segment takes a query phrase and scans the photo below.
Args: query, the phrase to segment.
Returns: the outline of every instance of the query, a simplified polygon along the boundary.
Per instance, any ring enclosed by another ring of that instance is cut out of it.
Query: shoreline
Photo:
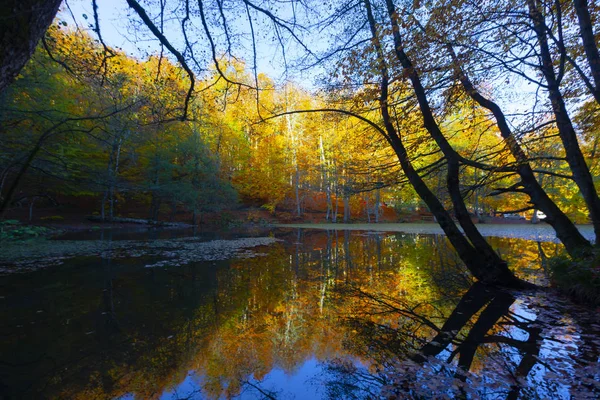
[[[348,224],[338,223],[319,224],[307,223],[299,223],[297,224],[272,224],[273,228],[296,229],[340,230],[357,231],[386,232],[392,232],[410,234],[434,234],[444,235],[443,230],[435,223],[379,223],[375,224],[363,223],[352,223]],[[500,223],[502,224],[475,224],[484,237],[494,237],[513,238],[546,242],[559,242],[554,230],[549,224]],[[577,227],[588,240],[594,240],[593,226],[590,223],[585,225],[577,225]]]

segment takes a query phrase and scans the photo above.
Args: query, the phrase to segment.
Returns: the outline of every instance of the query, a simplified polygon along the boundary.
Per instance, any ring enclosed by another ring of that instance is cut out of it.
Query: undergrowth
[[[7,220],[3,221],[0,221],[0,241],[21,241],[41,237],[49,236],[57,233],[57,231],[53,229],[41,226],[25,225],[16,220]]]
[[[577,301],[593,305],[600,305],[600,249],[596,248],[590,253],[577,257],[571,257],[564,255],[554,257],[549,260],[550,271],[553,283],[557,288],[573,297]]]

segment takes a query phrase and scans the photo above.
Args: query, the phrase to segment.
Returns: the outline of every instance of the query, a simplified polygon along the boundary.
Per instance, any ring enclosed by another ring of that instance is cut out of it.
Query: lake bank
[[[351,223],[349,224],[337,223],[308,224],[300,223],[298,224],[273,224],[272,226],[278,228],[294,228],[328,230],[340,230],[384,232],[399,232],[409,234],[426,234],[443,235],[444,233],[437,223],[381,223],[377,224],[361,223]],[[553,228],[549,225],[541,223],[539,224],[530,224],[517,223],[513,224],[477,224],[477,227],[483,236],[490,237],[516,238],[536,241],[553,242],[558,242]],[[593,240],[594,236],[593,227],[590,225],[577,225],[578,228],[587,239]]]

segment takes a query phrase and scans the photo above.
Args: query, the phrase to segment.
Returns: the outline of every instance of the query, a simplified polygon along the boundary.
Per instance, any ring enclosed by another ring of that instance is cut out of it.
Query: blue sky
[[[160,49],[158,41],[150,35],[147,29],[135,24],[140,20],[128,6],[126,0],[97,0],[102,35],[106,43],[111,46],[121,48],[130,55],[140,58],[145,58],[150,54],[158,53]],[[257,68],[259,73],[263,72],[279,83],[290,80],[308,89],[314,89],[314,76],[323,72],[322,68],[295,74],[290,70],[286,72],[283,66],[280,48],[273,42],[272,25],[262,20],[258,14],[254,13],[252,18],[256,18],[254,27],[257,38]],[[513,75],[509,86],[504,82],[495,82],[490,84],[495,88],[496,100],[510,113],[521,113],[530,110],[535,98],[535,88]],[[61,9],[60,18],[71,24],[77,23],[80,28],[88,29],[93,22],[92,0],[66,0]],[[252,67],[253,58],[249,38],[249,27],[246,16],[242,13],[237,19],[232,20],[234,29],[239,41],[234,52],[236,56],[246,61],[248,70]],[[180,29],[180,20],[172,17],[165,25],[165,35],[178,50],[183,50],[183,39]],[[311,49],[323,50],[334,37],[323,33],[319,36],[313,32],[305,36],[305,42]],[[196,55],[201,57],[200,51],[205,50],[204,61],[200,67],[210,68],[212,63],[209,56],[207,39],[199,34],[195,35],[191,29],[190,41],[197,41],[196,48],[200,50]],[[298,46],[290,45],[285,47],[288,61],[302,53]],[[291,15],[289,10],[282,8],[277,12],[284,18]],[[515,123],[522,122],[523,117],[514,116],[510,119]],[[149,14],[157,15],[156,10],[149,9]],[[197,16],[192,23],[200,25]],[[180,3],[172,1],[166,1],[170,5]],[[175,58],[167,54],[174,62]],[[221,52],[226,48],[221,46]]]
[[[161,50],[158,41],[149,35],[149,31],[135,25],[139,20],[138,16],[128,7],[126,0],[98,0],[98,11],[102,36],[105,42],[110,46],[123,49],[126,53],[138,58],[145,58],[150,54],[157,53]],[[288,76],[283,65],[280,49],[273,42],[272,37],[263,36],[262,24],[259,16],[255,15],[257,19],[254,26],[257,38],[257,70],[268,75],[277,81],[291,79],[305,86],[311,86],[312,75],[302,74],[291,75],[291,71],[287,71]],[[67,0],[62,6],[58,18],[65,21],[70,25],[76,24],[82,29],[91,30],[90,25],[94,23],[92,0]],[[246,61],[250,69],[253,57],[249,40],[249,27],[244,16],[237,19],[233,28],[238,35],[239,44],[234,52],[236,56]],[[183,38],[179,28],[180,20],[175,19],[165,22],[165,35],[178,50],[183,50]],[[198,41],[196,47],[202,49],[202,42],[207,42],[204,37],[193,37],[193,32],[190,41]],[[286,48],[288,62],[297,53],[293,46]],[[210,67],[210,60],[207,59],[204,67]],[[196,17],[194,23],[199,24]],[[149,10],[150,15],[154,10]]]

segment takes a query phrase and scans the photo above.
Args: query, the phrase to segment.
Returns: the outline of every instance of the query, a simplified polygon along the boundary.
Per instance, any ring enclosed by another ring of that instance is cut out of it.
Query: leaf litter
[[[149,241],[130,240],[109,242],[105,241],[41,241],[24,244],[15,244],[3,245],[0,255],[0,274],[5,274],[36,271],[40,269],[63,264],[65,260],[80,256],[100,257],[106,259],[116,259],[150,257],[160,260],[145,266],[149,267],[158,267],[181,266],[195,262],[208,261],[220,261],[235,258],[249,258],[262,255],[251,248],[266,246],[276,243],[277,239],[270,237],[253,237],[228,240],[221,240],[205,241],[195,238],[162,239]]]

